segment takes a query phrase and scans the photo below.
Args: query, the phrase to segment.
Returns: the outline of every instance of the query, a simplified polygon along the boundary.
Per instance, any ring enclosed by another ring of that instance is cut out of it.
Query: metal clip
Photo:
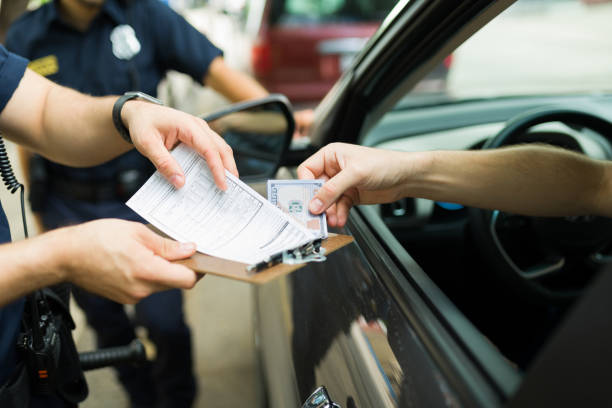
[[[325,252],[325,248],[320,248],[318,252],[304,253],[297,250],[291,251],[287,251],[283,252],[282,263],[287,264],[298,264],[312,262],[322,262],[326,260]]]
[[[293,249],[286,250],[274,255],[263,261],[255,264],[250,265],[246,268],[248,273],[254,273],[275,265],[280,263],[289,264],[300,264],[310,262],[322,262],[326,260],[325,253],[325,248],[321,247],[322,239],[320,238]]]

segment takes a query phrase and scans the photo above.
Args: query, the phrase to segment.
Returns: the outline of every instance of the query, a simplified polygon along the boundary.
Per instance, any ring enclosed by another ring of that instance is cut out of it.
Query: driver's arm
[[[298,176],[303,179],[318,178],[330,178],[323,186],[310,204],[310,209],[314,214],[327,210],[329,225],[344,225],[351,205],[390,202],[403,197],[417,197],[515,213],[536,216],[556,216],[589,214],[612,216],[612,162],[595,160],[579,154],[551,146],[535,145],[524,145],[492,150],[463,151],[397,152],[337,143],[325,147],[301,164],[298,170]]]

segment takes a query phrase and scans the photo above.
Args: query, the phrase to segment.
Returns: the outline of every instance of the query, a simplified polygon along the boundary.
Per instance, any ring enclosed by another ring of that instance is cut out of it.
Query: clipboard
[[[204,274],[208,274],[251,283],[258,284],[263,284],[281,276],[288,274],[307,265],[307,263],[295,264],[288,264],[280,263],[256,272],[249,272],[247,269],[249,265],[247,264],[215,257],[198,252],[191,257],[187,259],[176,261],[174,262],[182,264],[199,273]],[[325,249],[325,255],[328,256],[336,250],[345,246],[354,241],[353,236],[339,234],[329,233],[327,238],[321,242],[321,247]]]

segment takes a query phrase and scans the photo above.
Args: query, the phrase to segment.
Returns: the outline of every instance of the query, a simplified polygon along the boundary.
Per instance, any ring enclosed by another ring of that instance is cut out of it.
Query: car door
[[[361,206],[352,211],[346,228],[335,232],[352,235],[355,240],[353,244],[329,256],[326,262],[308,265],[295,273],[255,289],[256,335],[268,405],[274,407],[300,406],[317,386],[325,386],[334,402],[343,407],[446,406],[501,406],[517,388],[521,375],[457,309],[429,278],[385,226],[376,207]],[[512,2],[430,2],[418,1],[399,4],[385,21],[366,50],[360,55],[327,96],[317,110],[317,125],[312,139],[319,144],[341,141],[355,142],[401,95],[447,56],[456,44],[508,6]]]
[[[416,264],[381,224],[379,216],[370,208],[361,208],[351,215],[350,223],[342,233],[350,233],[356,243],[330,256],[326,262],[311,265],[285,278],[259,288],[256,293],[258,340],[262,353],[264,375],[268,382],[269,406],[297,406],[319,385],[326,386],[334,401],[344,407],[443,406],[498,406],[512,390],[512,384],[517,384],[518,375],[494,350],[431,283]],[[492,371],[499,377],[495,381],[488,377],[463,344],[455,340],[444,319],[428,303],[433,301],[439,307],[479,352],[488,356]],[[496,381],[507,389],[498,389]]]

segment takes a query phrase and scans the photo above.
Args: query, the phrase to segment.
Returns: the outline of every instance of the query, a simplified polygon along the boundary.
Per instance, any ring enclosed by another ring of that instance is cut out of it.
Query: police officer
[[[24,296],[42,287],[66,281],[119,302],[134,303],[155,292],[171,288],[190,288],[196,283],[196,274],[186,267],[168,262],[190,256],[196,251],[193,243],[181,244],[160,237],[141,224],[120,220],[98,220],[86,224],[58,229],[33,238],[0,246],[0,407],[50,407],[73,406],[55,394],[42,399],[32,396],[23,388],[24,356],[17,354],[17,340],[24,311]],[[146,156],[151,158],[160,172],[179,189],[185,183],[184,174],[165,146],[186,142],[203,155],[212,171],[219,189],[226,189],[224,167],[238,175],[230,147],[201,120],[181,112],[129,97],[90,97],[57,85],[26,69],[27,61],[8,52],[0,45],[0,128],[8,138],[56,161],[76,166],[94,165],[108,160],[132,148],[130,141]],[[10,240],[7,218],[0,206],[0,238],[4,243]],[[122,129],[123,140],[115,129]],[[6,174],[6,162],[1,173]]]
[[[57,0],[25,15],[13,24],[7,38],[7,48],[32,60],[30,67],[51,80],[89,94],[98,95],[123,93],[128,90],[139,90],[154,96],[158,85],[168,70],[173,69],[188,74],[196,81],[211,87],[234,102],[266,96],[266,90],[250,77],[229,68],[224,62],[221,51],[179,15],[158,0]],[[43,184],[46,188],[42,208],[33,202],[33,208],[40,211],[44,227],[48,229],[104,217],[141,221],[124,203],[151,174],[150,163],[135,151],[103,165],[86,169],[76,169],[45,161],[43,172],[47,174],[46,181],[39,183],[34,176],[32,188]],[[195,398],[196,384],[193,369],[190,331],[184,320],[181,291],[177,290],[157,294],[139,303],[135,309],[137,322],[146,327],[150,338],[156,344],[157,356],[153,367],[119,367],[119,379],[128,392],[133,405],[190,406]],[[125,313],[122,306],[77,290],[74,297],[86,313],[89,324],[96,330],[99,348],[128,344],[135,337],[133,324]],[[42,173],[35,166],[32,176]]]

